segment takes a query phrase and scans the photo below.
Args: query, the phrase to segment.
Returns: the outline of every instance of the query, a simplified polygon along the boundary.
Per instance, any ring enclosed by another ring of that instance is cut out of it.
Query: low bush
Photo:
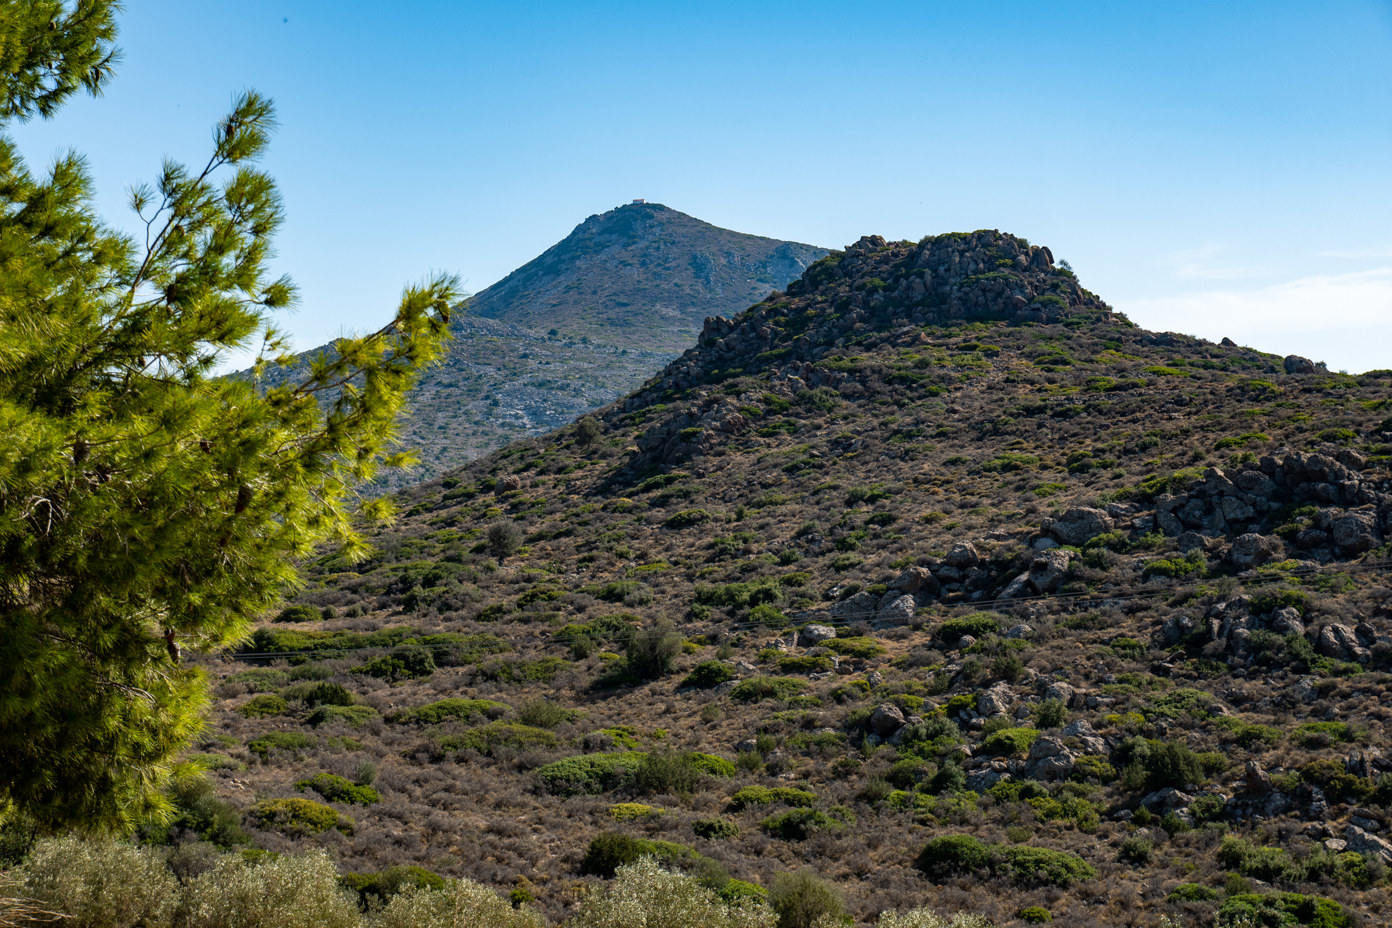
[[[711,688],[734,678],[736,671],[732,665],[718,660],[706,660],[696,665],[681,684],[682,687]]]
[[[486,756],[513,756],[526,750],[556,747],[559,743],[558,736],[547,730],[517,723],[494,721],[468,732],[440,737],[437,741],[440,750],[449,752],[473,751]]]
[[[372,919],[372,928],[459,928],[463,926],[487,926],[491,928],[544,928],[545,922],[537,913],[526,907],[515,907],[491,888],[466,879],[445,881],[443,886],[409,886],[391,896],[387,903]]]
[[[375,873],[345,873],[341,878],[341,884],[359,894],[360,906],[365,907],[386,902],[399,893],[414,889],[443,889],[446,884],[445,878],[427,869],[412,865],[396,865]]]
[[[807,681],[786,677],[755,676],[742,681],[730,692],[730,696],[737,700],[749,702],[767,699],[786,699],[803,692],[808,686]]]
[[[769,787],[754,785],[740,788],[730,799],[731,808],[737,811],[754,806],[760,806],[775,803],[797,807],[810,807],[817,802],[817,795],[810,791],[793,787]]]
[[[610,753],[583,755],[567,758],[537,768],[536,776],[543,791],[556,795],[598,794],[631,784],[637,771],[647,757],[643,752],[626,751]]]
[[[209,870],[190,881],[185,892],[186,925],[202,928],[362,928],[356,895],[341,886],[336,866],[324,851],[316,850],[301,856],[266,855],[254,864],[238,856],[223,857]]]
[[[313,777],[296,782],[295,788],[300,791],[312,790],[330,802],[368,805],[380,801],[380,796],[372,786],[358,785],[343,777],[327,773],[319,773]]]
[[[995,756],[1009,755],[1027,753],[1031,745],[1039,736],[1040,732],[1034,728],[1025,727],[1021,728],[1009,728],[996,731],[988,736],[982,743],[981,748],[985,753]]]
[[[158,850],[133,846],[108,839],[68,837],[43,839],[36,844],[17,874],[23,895],[46,908],[68,916],[59,923],[94,928],[143,924],[152,928],[171,927],[179,900],[178,885]]]
[[[808,808],[795,808],[766,817],[759,825],[772,836],[788,840],[803,840],[817,833],[842,833],[850,825],[854,825],[856,819],[851,811],[842,807],[835,807],[827,812]]]
[[[768,897],[770,905],[778,919],[778,928],[814,928],[841,923],[846,920],[844,903],[840,894],[833,885],[819,878],[810,870],[778,873],[771,884]]]
[[[998,633],[1000,629],[998,618],[988,613],[978,613],[960,618],[947,620],[938,627],[937,634],[946,643],[954,643],[964,636],[980,637]]]
[[[451,697],[410,709],[402,710],[391,716],[391,722],[402,723],[437,724],[448,720],[455,720],[467,722],[483,718],[498,718],[510,708],[505,703],[486,699],[471,699]]]
[[[285,714],[290,709],[286,700],[278,695],[270,693],[262,693],[254,696],[236,710],[238,714],[246,718],[261,718]]]
[[[282,695],[288,700],[302,702],[308,709],[326,705],[345,707],[353,705],[356,697],[343,685],[325,680],[320,681],[305,681],[294,685],[283,691]]]
[[[746,928],[771,928],[773,920],[767,908],[757,900],[744,896],[729,904],[714,891],[702,885],[696,877],[664,870],[652,857],[644,857],[630,864],[618,867],[612,882],[585,899],[576,915],[567,924],[567,928]]]
[[[987,844],[969,835],[948,835],[929,841],[915,862],[915,866],[929,875],[963,875],[985,870],[1023,886],[1051,886],[1065,888],[1096,876],[1096,870],[1081,858],[1069,853],[1025,845]]]
[[[722,818],[704,818],[693,820],[692,825],[693,832],[699,837],[714,840],[726,839],[737,837],[741,831],[738,823]]]
[[[360,727],[367,722],[378,717],[377,711],[369,706],[361,705],[345,706],[330,705],[317,707],[306,719],[309,725],[316,727],[332,723],[342,723],[355,728]]]
[[[296,752],[313,747],[316,743],[314,738],[301,732],[293,731],[272,731],[251,740],[247,744],[248,749],[266,761],[275,752]]]
[[[335,828],[351,834],[354,824],[352,819],[321,803],[306,799],[295,798],[265,799],[253,805],[247,814],[248,820],[258,827],[268,830],[274,830],[293,836],[313,835]]]
[[[1296,925],[1306,928],[1347,928],[1352,923],[1350,915],[1338,902],[1324,897],[1285,892],[1265,894],[1244,893],[1228,896],[1219,908],[1215,925],[1219,928],[1246,928],[1252,926],[1279,928]]]

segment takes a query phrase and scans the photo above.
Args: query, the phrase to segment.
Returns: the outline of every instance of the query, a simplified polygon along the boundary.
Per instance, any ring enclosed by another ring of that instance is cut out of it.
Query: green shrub
[[[1201,884],[1191,883],[1181,883],[1172,890],[1167,898],[1167,901],[1176,902],[1204,902],[1213,901],[1218,898],[1218,893],[1214,890]]]
[[[1118,857],[1124,862],[1137,866],[1144,866],[1149,864],[1154,856],[1154,848],[1152,843],[1144,838],[1137,835],[1133,835],[1125,839],[1122,843]]]
[[[768,787],[757,785],[740,788],[730,799],[731,807],[736,811],[751,807],[777,803],[797,807],[810,807],[817,802],[817,795],[810,791],[792,787]]]
[[[583,875],[593,875],[608,879],[613,877],[620,866],[634,863],[644,856],[652,854],[652,842],[625,834],[610,832],[602,832],[591,840],[581,861],[579,871]]]
[[[705,818],[692,821],[693,832],[699,837],[714,840],[733,838],[739,835],[740,829],[738,824],[727,819],[719,818]]]
[[[327,801],[367,805],[379,802],[380,796],[372,786],[358,785],[343,777],[327,773],[319,773],[313,777],[296,782],[295,787],[298,791],[314,790]]]
[[[246,687],[251,692],[268,692],[287,685],[289,678],[285,671],[271,668],[256,667],[228,676],[223,682],[229,684],[239,684]]]
[[[1207,562],[1203,551],[1197,548],[1186,554],[1156,559],[1147,563],[1144,568],[1145,577],[1161,576],[1173,579],[1185,579],[1200,575],[1206,570]]]
[[[695,508],[680,511],[670,516],[663,522],[663,526],[670,529],[680,529],[711,522],[715,517],[705,509]]]
[[[163,928],[172,925],[179,900],[179,887],[158,850],[133,846],[104,838],[65,837],[40,839],[16,874],[24,895],[45,908],[67,915],[59,924],[88,928],[115,928],[132,924]],[[5,918],[5,924],[30,924],[26,922],[12,922]]]
[[[855,815],[845,808],[834,808],[829,814],[820,810],[804,808],[794,808],[767,817],[761,821],[761,827],[772,836],[788,840],[803,840],[817,833],[828,833],[837,834],[845,831],[847,826],[855,823]]]
[[[1037,707],[1034,713],[1035,723],[1039,729],[1046,730],[1060,728],[1068,719],[1068,710],[1066,705],[1060,698],[1044,699]]]
[[[1023,886],[1039,886],[1046,885],[1064,888],[1096,876],[1096,870],[1074,854],[1024,845],[1004,845],[988,844],[968,835],[947,835],[929,841],[914,863],[917,868],[935,876],[969,874],[985,870]]]
[[[279,623],[291,623],[315,621],[321,621],[324,617],[322,610],[308,605],[294,605],[283,609],[272,621]]]
[[[547,730],[521,724],[501,721],[494,721],[468,732],[443,736],[436,741],[442,751],[450,752],[473,751],[486,756],[513,756],[526,750],[552,748],[559,744],[559,740],[555,734]]]
[[[744,897],[732,904],[726,903],[714,890],[702,885],[698,877],[665,871],[652,857],[644,857],[631,864],[619,867],[612,882],[586,898],[574,918],[567,922],[567,928],[720,928],[769,928],[772,920],[766,916],[767,910],[756,900]]]
[[[631,802],[623,802],[611,806],[608,811],[608,815],[616,821],[621,822],[652,818],[662,815],[664,810],[643,803]]]
[[[341,706],[354,705],[355,696],[343,685],[325,680],[318,681],[305,681],[294,685],[283,691],[282,694],[287,700],[303,702],[308,709],[324,705]]]
[[[1020,909],[1016,914],[1022,921],[1033,924],[1040,924],[1052,921],[1052,915],[1049,910],[1039,906],[1029,906]]]
[[[658,620],[650,627],[641,629],[633,633],[628,642],[626,653],[626,666],[628,671],[643,680],[655,680],[671,672],[681,651],[682,637],[677,633],[671,620],[663,618]]]
[[[795,673],[804,674],[825,673],[831,671],[833,666],[830,658],[824,656],[802,655],[787,655],[779,658],[777,662],[779,672],[784,673]]]
[[[602,754],[581,755],[560,760],[538,768],[536,774],[541,788],[546,792],[557,795],[597,794],[631,784],[637,771],[647,756],[644,752],[625,751]]]
[[[766,699],[786,699],[802,692],[808,687],[806,681],[785,677],[755,676],[742,681],[730,692],[730,696],[737,700],[750,702]]]
[[[412,865],[396,865],[374,873],[358,873],[350,872],[343,874],[341,881],[346,887],[358,893],[361,905],[365,907],[376,902],[387,902],[400,893],[415,889],[442,890],[446,884],[446,879],[427,869]]]
[[[466,879],[445,881],[439,889],[431,886],[405,886],[389,898],[385,907],[372,918],[372,928],[460,928],[464,926],[487,926],[491,928],[544,928],[544,921],[535,911],[525,907],[516,908],[491,888]]]
[[[247,748],[264,760],[268,759],[274,751],[287,752],[295,752],[313,747],[315,743],[315,739],[301,732],[295,731],[273,731],[250,740],[247,744]]]
[[[1032,744],[1038,737],[1040,733],[1037,729],[1026,727],[1022,728],[1009,728],[996,731],[987,737],[980,746],[984,752],[996,756],[1026,753]]]
[[[796,872],[784,872],[776,875],[770,887],[768,899],[777,917],[777,928],[813,928],[841,923],[845,920],[844,902],[833,885],[819,878],[808,869]]]
[[[946,643],[954,643],[964,636],[980,637],[999,632],[999,620],[989,613],[978,613],[971,615],[946,621],[937,630],[938,636]]]
[[[674,753],[653,751],[646,755],[634,775],[633,782],[635,789],[650,793],[675,793],[685,795],[694,791],[704,776],[710,775],[724,777],[734,776],[736,768],[733,763],[712,755],[695,752]]]
[[[227,848],[251,843],[250,835],[242,828],[242,815],[237,807],[219,797],[212,780],[201,774],[177,775],[170,780],[166,792],[174,811],[174,817],[163,830],[162,837],[157,829],[149,825],[144,831],[147,840],[166,840],[183,838],[182,832],[190,832],[218,847]]]
[[[470,699],[453,697],[440,700],[417,707],[400,711],[393,715],[391,721],[402,723],[438,724],[447,720],[456,720],[468,722],[485,717],[498,717],[510,708],[504,703],[486,699]]]
[[[204,770],[212,771],[221,770],[243,771],[247,769],[246,764],[240,761],[223,754],[215,753],[197,753],[186,756],[186,760]]]
[[[379,716],[377,711],[371,707],[363,705],[345,706],[330,705],[317,707],[306,719],[308,724],[315,727],[334,722],[340,722],[356,728]]]
[[[1219,908],[1216,924],[1217,928],[1244,928],[1249,925],[1264,928],[1280,928],[1291,925],[1298,925],[1307,928],[1348,928],[1352,919],[1341,905],[1333,900],[1322,897],[1283,892],[1266,894],[1243,893],[1227,897]]]
[[[341,886],[336,866],[324,851],[316,850],[301,856],[266,855],[255,863],[230,855],[222,858],[209,870],[190,881],[185,890],[185,911],[192,916],[186,924],[207,928],[362,928],[355,896]]]
[[[246,718],[260,718],[285,714],[289,708],[287,701],[279,695],[268,693],[264,693],[254,696],[236,710],[238,714]]]
[[[350,672],[359,673],[393,682],[429,677],[437,668],[432,652],[428,648],[418,645],[405,645],[394,648],[389,654],[380,656],[362,665],[352,668]]]
[[[736,671],[732,665],[718,660],[706,660],[696,665],[681,684],[682,687],[711,688],[734,678]]]
[[[352,819],[321,803],[306,799],[294,798],[264,800],[253,805],[247,816],[257,826],[267,830],[276,830],[294,836],[301,836],[317,834],[334,827],[345,833],[351,833],[354,824]]]

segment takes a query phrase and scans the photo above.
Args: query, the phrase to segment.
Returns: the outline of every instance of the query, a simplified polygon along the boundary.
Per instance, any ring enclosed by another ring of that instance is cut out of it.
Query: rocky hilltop
[[[699,342],[635,390],[584,420],[510,446],[400,494],[405,515],[362,564],[327,555],[311,564],[309,587],[217,675],[221,698],[203,755],[219,799],[256,845],[277,851],[326,842],[346,868],[370,875],[406,863],[532,896],[556,920],[618,861],[649,853],[731,897],[762,892],[778,873],[810,866],[838,888],[859,925],[894,907],[977,912],[999,925],[1244,924],[1331,926],[1392,922],[1386,886],[1392,855],[1392,587],[1392,371],[1336,375],[1302,359],[1135,328],[1039,246],[990,230],[899,243],[864,237],[739,314],[705,321]],[[354,819],[353,829],[310,835],[257,809],[371,768],[380,802],[349,806],[322,790],[314,800]]]

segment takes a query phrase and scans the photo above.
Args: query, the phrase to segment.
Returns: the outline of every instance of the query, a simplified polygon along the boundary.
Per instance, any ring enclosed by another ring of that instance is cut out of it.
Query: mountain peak
[[[589,217],[559,243],[471,300],[470,311],[477,315],[599,342],[676,353],[689,345],[708,315],[747,307],[801,272],[828,251],[824,248],[734,232],[710,224],[659,203],[634,202]]]

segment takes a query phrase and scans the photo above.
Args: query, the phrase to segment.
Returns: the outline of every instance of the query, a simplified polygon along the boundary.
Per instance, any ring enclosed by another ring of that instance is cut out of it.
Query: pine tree
[[[47,829],[75,826],[120,829],[163,808],[159,790],[178,753],[199,730],[206,697],[204,675],[181,660],[181,651],[205,651],[235,643],[296,579],[295,562],[326,541],[361,555],[363,520],[390,517],[385,501],[360,501],[353,491],[381,466],[406,464],[406,456],[389,453],[393,422],[415,373],[441,353],[458,282],[445,275],[406,290],[394,320],[368,336],[341,339],[293,379],[286,374],[287,349],[270,316],[296,301],[290,280],[270,278],[265,267],[283,208],[272,179],[254,166],[275,124],[270,101],[247,92],[214,130],[212,156],[200,170],[166,162],[155,184],[135,187],[131,199],[144,233],[133,238],[106,227],[95,214],[83,159],[64,155],[41,177],[30,173],[8,137],[0,136],[0,681],[0,819],[23,817]],[[0,123],[50,115],[79,89],[96,95],[112,74],[115,0],[0,0]],[[252,377],[218,377],[217,368],[232,349],[259,347]]]

